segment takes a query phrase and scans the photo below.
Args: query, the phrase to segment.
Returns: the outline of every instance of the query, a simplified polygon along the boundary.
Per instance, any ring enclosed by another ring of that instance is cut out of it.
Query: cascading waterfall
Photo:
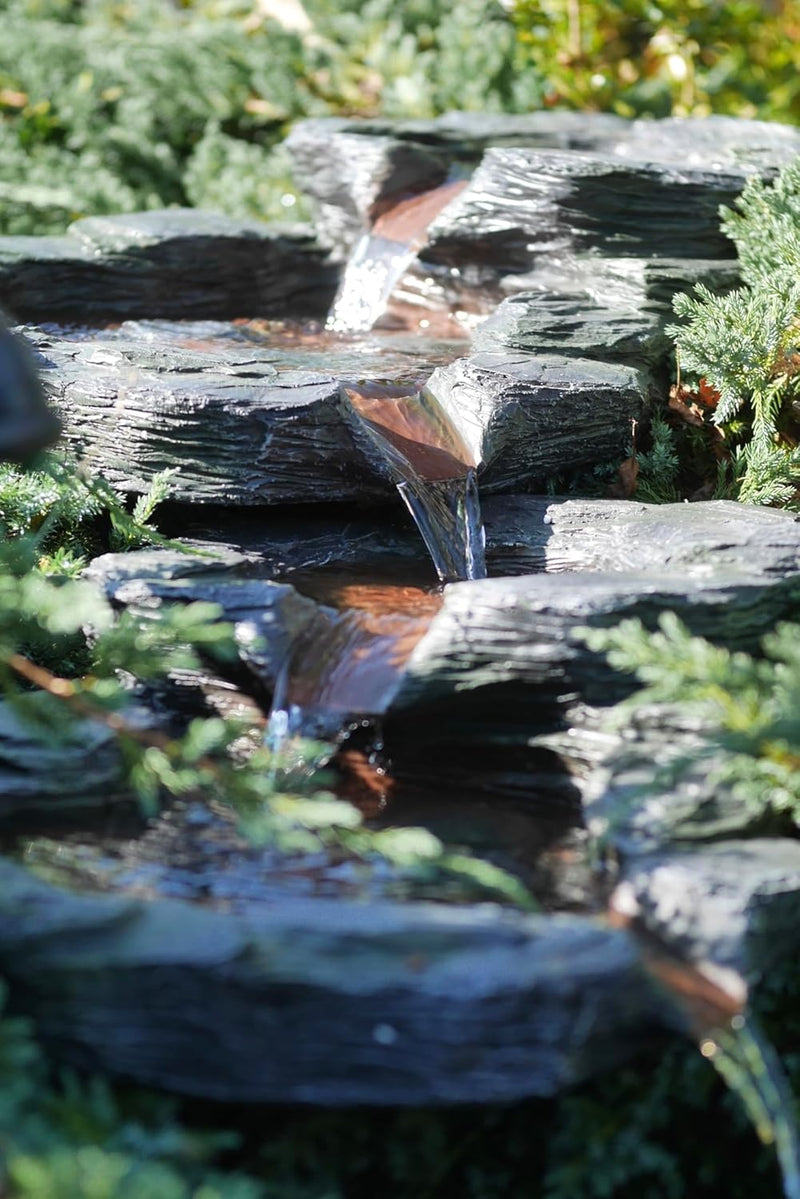
[[[714,1031],[700,1041],[700,1052],[713,1064],[728,1086],[740,1099],[762,1143],[773,1146],[781,1169],[785,1199],[800,1199],[800,1137],[795,1116],[792,1091],[775,1049],[765,1037],[751,1015],[738,1014],[726,1026]]]
[[[442,583],[486,577],[485,542],[477,485],[477,458],[455,421],[426,386],[419,390],[375,384],[346,387],[356,437],[391,473],[401,497],[415,521]],[[354,713],[374,715],[384,710],[401,666],[427,625],[415,626],[415,632],[370,628],[362,612],[345,611],[324,616],[301,645],[293,647],[276,686],[266,738],[278,770],[288,763],[287,748],[298,736],[324,738],[331,746],[342,743]],[[369,331],[386,307],[395,286],[425,243],[430,223],[465,187],[462,179],[402,201],[386,212],[357,244],[346,267],[326,325],[328,332],[352,334]],[[324,749],[298,768],[307,773],[324,763]]]
[[[681,960],[659,940],[657,933],[643,924],[638,905],[624,882],[612,896],[609,914],[612,923],[626,927],[639,939],[643,964],[674,1008],[681,1013],[683,1024],[697,1044],[703,1056],[711,1062],[732,1092],[738,1096],[761,1142],[774,1148],[782,1176],[785,1199],[800,1199],[800,1137],[791,1088],[776,1051],[760,1029],[754,1015],[747,1010],[747,985],[736,971],[707,962],[694,963]]]
[[[465,438],[435,396],[426,388],[412,394],[393,394],[391,389],[374,387],[347,388],[347,394],[360,430],[388,467],[429,551],[441,582],[486,578],[485,541],[476,478],[477,460]]]
[[[341,609],[324,606],[310,628],[293,643],[276,683],[266,739],[273,756],[273,772],[276,782],[279,776],[309,777],[329,760],[339,745],[362,723],[369,724],[386,711],[397,689],[402,670],[441,603],[440,594],[410,587],[345,585],[329,596]]]
[[[332,332],[352,334],[370,331],[386,308],[395,287],[426,243],[430,226],[435,218],[464,188],[465,180],[456,180],[421,194],[401,200],[376,220],[371,230],[360,238],[350,256],[326,323],[326,329]]]

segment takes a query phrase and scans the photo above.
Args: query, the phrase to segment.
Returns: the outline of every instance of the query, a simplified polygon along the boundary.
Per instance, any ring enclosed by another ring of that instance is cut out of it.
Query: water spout
[[[370,446],[390,469],[399,492],[418,527],[442,582],[486,578],[485,542],[476,477],[477,462],[473,451],[447,412],[428,388],[412,394],[396,394],[396,389],[374,387],[345,388],[351,407]]]
[[[356,245],[347,263],[326,323],[327,331],[352,334],[369,331],[386,309],[395,287],[427,242],[429,228],[434,219],[466,187],[466,181],[458,180],[401,201],[383,213],[375,222],[371,231],[363,235]]]

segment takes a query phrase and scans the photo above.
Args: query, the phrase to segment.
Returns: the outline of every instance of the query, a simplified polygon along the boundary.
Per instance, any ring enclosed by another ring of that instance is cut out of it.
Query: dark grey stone
[[[47,408],[42,387],[37,378],[34,358],[23,338],[11,332],[0,314],[0,458],[18,458],[40,448],[56,438],[60,430],[59,422]]]
[[[64,425],[64,440],[90,468],[98,470],[120,487],[135,493],[145,490],[156,473],[175,467],[174,497],[196,503],[270,504],[314,500],[321,503],[391,492],[391,487],[374,476],[353,444],[338,378],[294,370],[278,373],[266,353],[233,344],[230,349],[212,354],[144,343],[106,342],[66,342],[36,337],[45,388]]]
[[[547,293],[526,292],[504,300],[476,330],[473,339],[473,351],[495,350],[501,347],[538,354],[546,353],[655,367],[667,358],[671,345],[663,330],[663,322],[658,314],[643,310],[640,306],[620,307],[583,300],[563,299]]]
[[[575,701],[604,706],[624,697],[633,684],[612,671],[602,656],[588,651],[580,635],[581,627],[614,625],[624,618],[637,617],[652,628],[663,611],[675,611],[693,632],[739,648],[754,649],[759,636],[794,611],[800,589],[798,574],[774,580],[748,571],[746,565],[697,572],[663,571],[545,575],[493,579],[447,587],[442,608],[411,655],[392,706],[394,715],[404,714],[424,739],[427,735],[510,740],[555,728]],[[436,712],[436,721],[419,718],[425,709]]]
[[[125,798],[129,795],[120,780],[120,763],[113,734],[103,724],[86,721],[75,723],[69,735],[63,734],[48,743],[43,740],[40,729],[33,727],[6,701],[0,704],[0,820],[28,818],[44,810],[50,813],[84,808]]]
[[[435,371],[426,385],[460,429],[482,467],[479,477],[482,492],[509,491],[544,483],[551,474],[580,465],[606,461],[620,454],[630,439],[631,421],[643,417],[653,385],[650,375],[631,366],[549,354],[534,355],[521,351],[487,351],[461,359]]]
[[[652,628],[663,611],[675,610],[693,631],[735,647],[750,648],[779,619],[790,616],[800,591],[800,526],[790,514],[749,509],[733,504],[650,506],[621,501],[551,501],[525,496],[489,501],[490,559],[549,573],[500,578],[447,587],[443,603],[391,690],[383,693],[388,707],[370,715],[388,714],[396,727],[413,726],[417,742],[448,735],[453,741],[527,738],[559,727],[576,701],[605,707],[631,689],[630,681],[613,673],[602,656],[588,651],[578,630],[584,625],[611,625],[636,615]],[[116,602],[137,607],[167,599],[210,599],[220,603],[228,620],[256,625],[268,641],[263,665],[253,664],[269,689],[291,638],[324,628],[315,622],[316,605],[288,588],[263,581],[276,558],[265,531],[262,549],[251,539],[247,556],[224,555],[214,564],[160,550],[105,557],[91,571]],[[434,721],[419,716],[431,710],[437,713]],[[279,543],[279,558],[289,557]]]
[[[657,936],[660,942],[684,961],[707,961],[736,970],[753,980],[790,956],[800,939],[800,842],[776,837],[745,840],[725,840],[699,848],[667,851],[634,857],[623,869],[623,893],[635,902],[642,927]]]
[[[780,581],[800,572],[800,522],[793,513],[727,501],[657,505],[628,500],[596,499],[567,499],[525,495],[489,497],[482,506],[487,527],[487,553],[495,574],[520,574],[545,570],[549,572],[626,571],[639,574],[674,572],[681,576],[712,582],[718,571],[739,571],[743,577]]]
[[[595,247],[607,254],[692,257],[733,256],[732,248],[719,231],[718,206],[740,192],[748,173],[769,176],[800,153],[800,137],[793,127],[723,117],[628,121],[605,114],[542,112],[515,116],[455,113],[429,121],[394,122],[327,119],[299,123],[288,138],[301,184],[319,204],[322,235],[342,253],[350,248],[381,204],[388,204],[393,193],[416,192],[440,182],[449,171],[479,167],[468,190],[434,225],[432,244],[422,255],[426,262],[458,267],[488,265],[492,270],[525,271],[543,251],[554,252]]]
[[[309,228],[273,226],[183,208],[123,215],[87,218],[75,223],[63,238],[0,237],[0,301],[19,322],[74,321],[91,324],[141,317],[210,318],[220,319],[250,316],[324,315],[336,287],[336,273],[327,263]]]
[[[231,551],[216,551],[213,557],[159,549],[105,555],[94,559],[85,576],[100,586],[112,602],[144,617],[163,603],[182,603],[200,601],[219,605],[224,619],[232,624],[243,661],[267,688],[272,689],[292,642],[304,632],[317,615],[317,604],[299,595],[291,585],[272,582],[258,575],[246,558]]]
[[[64,440],[86,463],[129,492],[144,491],[156,472],[175,467],[174,497],[185,502],[248,505],[340,501],[394,495],[389,467],[370,442],[361,437],[345,391],[354,375],[283,369],[275,369],[270,351],[232,343],[211,352],[158,343],[151,338],[67,341],[27,330],[38,351],[46,390],[64,425]],[[495,352],[474,355],[434,371],[427,385],[483,464],[480,483],[484,490],[508,490],[539,481],[562,469],[608,459],[621,452],[629,440],[631,419],[643,417],[652,380],[634,367],[561,356]]]
[[[628,1055],[654,1024],[654,1001],[629,934],[581,917],[531,917],[485,905],[471,908],[287,897],[237,914],[174,900],[143,901],[125,896],[72,895],[4,861],[0,865],[0,969],[51,1050],[63,1060],[183,1093],[230,1101],[293,1101],[335,1105],[496,1101],[549,1094]]]
[[[560,299],[589,300],[601,306],[630,308],[672,316],[672,301],[677,292],[691,292],[699,282],[715,293],[724,293],[741,284],[739,266],[736,260],[621,257],[611,257],[586,254],[560,256],[538,262],[528,273],[506,275],[500,282],[503,292],[512,295],[522,292],[534,291]]]
[[[608,256],[733,258],[734,247],[719,230],[719,204],[731,203],[743,188],[747,173],[742,167],[708,168],[682,166],[668,162],[644,162],[597,154],[504,148],[488,150],[467,188],[433,224],[424,258],[456,267],[465,262],[489,263],[502,274],[530,270],[538,258],[592,250]]]
[[[286,143],[292,155],[295,174],[300,184],[316,203],[316,226],[320,240],[342,260],[377,213],[381,204],[393,196],[401,197],[430,189],[444,183],[449,169],[448,156],[433,152],[424,145],[376,132],[367,137],[360,135],[358,123],[332,118],[321,118],[300,122],[294,126]]]

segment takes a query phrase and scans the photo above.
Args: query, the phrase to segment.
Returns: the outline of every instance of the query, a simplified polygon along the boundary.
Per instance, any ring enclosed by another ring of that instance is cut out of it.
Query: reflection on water
[[[278,771],[296,773],[298,746],[291,743],[300,737],[328,744],[328,750],[320,749],[317,767],[360,725],[377,721],[386,712],[396,692],[403,669],[442,601],[438,593],[403,585],[361,585],[332,578],[316,588],[316,598],[325,604],[308,630],[294,643],[277,681],[266,736]],[[313,772],[315,762],[308,757],[301,772]],[[302,579],[294,582],[302,590]]]
[[[372,230],[359,240],[349,258],[326,324],[328,330],[339,333],[357,333],[369,331],[384,312],[396,286],[427,241],[428,229],[435,218],[466,186],[465,180],[445,184],[422,194],[404,199],[385,212],[374,224]]]
[[[102,329],[79,326],[45,325],[42,330],[49,335],[64,341],[116,343],[122,348],[152,345],[153,349],[182,351],[211,356],[211,361],[197,363],[209,369],[225,369],[231,360],[236,361],[237,351],[244,355],[254,354],[253,363],[281,371],[300,370],[352,380],[386,379],[419,389],[437,366],[447,365],[464,352],[465,331],[448,320],[429,322],[425,333],[402,330],[378,330],[367,336],[344,337],[324,330],[318,322],[262,320],[209,321],[134,320]]]
[[[481,517],[476,475],[477,462],[470,446],[452,419],[432,393],[425,388],[411,394],[392,394],[388,388],[366,387],[345,389],[361,429],[394,476],[398,490],[420,531],[442,582],[486,578],[485,534]]]

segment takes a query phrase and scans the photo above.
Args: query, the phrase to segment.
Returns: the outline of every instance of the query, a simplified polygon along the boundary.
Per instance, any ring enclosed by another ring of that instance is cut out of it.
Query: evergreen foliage
[[[792,47],[800,16],[797,0],[766,10],[755,0],[737,0],[732,5],[626,0],[614,5],[556,0],[465,0],[456,6],[447,0],[306,0],[306,5],[248,0],[135,0],[0,0],[0,234],[60,233],[70,221],[85,215],[189,204],[271,219],[304,215],[281,143],[293,120],[313,114],[428,117],[450,109],[521,112],[552,105],[636,113],[700,115],[715,111],[793,121],[800,119],[800,80]]]
[[[800,490],[800,409],[797,405],[800,377],[800,162],[787,166],[770,185],[751,178],[734,211],[723,209],[724,228],[735,243],[741,259],[744,286],[724,296],[716,296],[700,285],[693,295],[678,295],[674,302],[675,313],[685,322],[668,330],[675,339],[682,368],[702,379],[702,385],[714,394],[716,405],[710,420],[722,430],[729,453],[720,475],[720,491],[745,502],[797,507]]]
[[[800,6],[793,0],[768,7],[755,0],[737,0],[726,4],[695,0],[622,0],[609,4],[554,0],[518,0],[513,9],[522,40],[547,83],[545,104],[566,103],[579,109],[611,110],[623,115],[705,115],[716,112],[790,122],[800,120],[800,84],[793,41],[800,19]]]
[[[786,814],[800,824],[800,641],[798,626],[786,622],[764,637],[761,646],[763,657],[732,651],[691,634],[673,613],[664,613],[656,632],[650,633],[639,620],[625,620],[611,630],[584,629],[584,638],[591,649],[605,653],[613,667],[636,676],[642,687],[621,709],[650,704],[675,704],[698,717],[699,745],[681,761],[684,768],[699,760],[709,761],[715,783],[730,790],[744,811],[760,816],[766,813]]]

